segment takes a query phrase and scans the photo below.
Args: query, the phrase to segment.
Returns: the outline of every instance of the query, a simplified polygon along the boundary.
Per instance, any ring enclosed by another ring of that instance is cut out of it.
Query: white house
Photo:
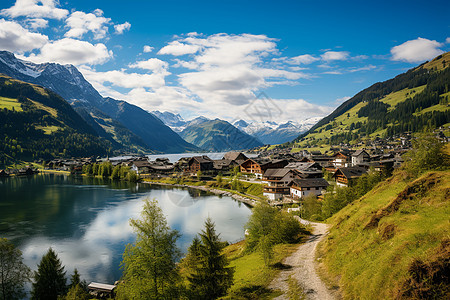
[[[305,179],[295,179],[290,187],[290,194],[292,198],[296,199],[300,199],[312,194],[316,196],[320,195],[328,187],[329,183],[323,178],[307,178]]]

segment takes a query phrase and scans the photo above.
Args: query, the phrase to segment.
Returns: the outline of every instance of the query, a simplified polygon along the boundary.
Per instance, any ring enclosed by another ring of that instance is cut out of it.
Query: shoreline
[[[196,189],[212,193],[218,195],[227,196],[232,198],[237,201],[244,203],[250,206],[250,207],[254,207],[256,205],[257,201],[248,197],[233,193],[229,191],[219,190],[221,189],[210,188],[203,186],[196,186],[180,184],[174,184],[158,182],[144,181],[139,182],[141,183],[154,184],[164,186],[168,186],[185,188],[189,188]]]

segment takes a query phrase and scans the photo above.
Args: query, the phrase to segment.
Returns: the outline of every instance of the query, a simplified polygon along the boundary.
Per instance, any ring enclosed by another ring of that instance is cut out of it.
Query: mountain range
[[[61,96],[72,105],[85,121],[93,127],[99,136],[104,137],[126,150],[144,152],[153,151],[169,153],[196,151],[200,148],[188,143],[152,114],[132,104],[111,98],[103,98],[74,66],[51,63],[38,64],[18,59],[12,53],[5,51],[0,51],[0,72],[11,77],[27,82],[40,85],[53,91]]]
[[[244,120],[239,120],[232,123],[233,126],[245,133],[257,139],[264,144],[271,144],[269,145],[279,144],[291,141],[298,137],[302,133],[306,132],[308,130],[322,118],[320,117],[314,117],[298,122],[290,121],[283,123],[277,123],[273,121],[257,122],[256,121],[248,122]],[[180,115],[169,112],[152,111],[152,113],[164,122],[168,126],[176,132],[181,133],[186,128],[195,124],[197,124],[204,120],[210,120],[201,116],[189,121],[184,120]]]
[[[188,123],[186,127],[179,134],[187,141],[209,151],[219,151],[242,150],[262,146],[262,142],[255,138],[238,129],[228,122],[220,119],[210,120],[203,117],[198,117]]]

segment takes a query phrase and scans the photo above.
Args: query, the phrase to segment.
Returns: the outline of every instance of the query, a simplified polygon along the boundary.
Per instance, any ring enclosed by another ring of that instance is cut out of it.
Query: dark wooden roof
[[[308,178],[304,179],[294,179],[293,181],[293,185],[299,187],[325,187],[325,188],[330,185],[329,184],[324,178]]]
[[[365,168],[355,166],[357,167],[348,167],[338,168],[333,177],[335,177],[340,174],[341,174],[347,178],[348,179],[356,178],[361,176],[368,172],[367,171]]]
[[[244,161],[248,159],[242,152],[238,152],[232,151],[233,152],[228,152],[224,155],[223,159],[234,161],[239,160]]]

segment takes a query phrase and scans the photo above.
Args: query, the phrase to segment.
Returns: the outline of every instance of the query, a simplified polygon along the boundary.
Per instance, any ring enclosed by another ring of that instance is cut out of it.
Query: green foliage
[[[30,281],[31,273],[30,269],[22,262],[22,255],[21,251],[5,238],[0,238],[0,300],[8,300],[21,299],[25,296],[24,285]]]
[[[56,300],[60,296],[64,295],[66,292],[66,281],[64,268],[56,253],[51,247],[46,254],[42,258],[38,266],[38,270],[34,273],[34,280],[32,292],[32,299],[38,300],[45,299],[52,300],[52,299]]]
[[[339,211],[347,205],[351,203],[357,199],[363,196],[368,192],[381,181],[385,178],[378,172],[374,171],[370,171],[357,179],[355,184],[353,186],[345,187],[338,187],[333,191],[324,195],[324,199],[322,205],[321,219],[326,219],[330,217]]]
[[[302,202],[301,208],[301,217],[305,219],[312,220],[322,220],[322,204],[317,198],[314,194],[310,194],[304,198]]]
[[[260,202],[252,209],[252,213],[246,226],[248,230],[247,244],[247,248],[249,251],[258,250],[263,256],[266,265],[269,264],[272,253],[272,249],[273,245],[281,243],[291,243],[296,241],[302,230],[300,223],[291,215],[280,211],[264,202]]]
[[[202,175],[203,175],[201,171],[199,171],[201,170],[197,171],[196,176],[197,176],[197,180],[201,180]]]
[[[118,285],[117,296],[118,299],[172,299],[177,298],[179,293],[178,288],[180,278],[176,266],[176,262],[180,255],[180,252],[176,245],[176,241],[180,236],[176,230],[171,230],[168,225],[164,215],[156,200],[145,200],[143,210],[141,214],[141,219],[132,219],[130,223],[137,235],[136,242],[132,245],[127,245],[122,261],[123,275],[122,282]]]
[[[417,138],[413,140],[413,149],[404,155],[405,162],[403,167],[407,172],[410,177],[416,177],[428,170],[445,170],[449,168],[450,164],[450,159],[444,150],[445,144],[431,133],[422,133],[424,134],[419,134]]]
[[[83,166],[82,173],[88,176],[94,176],[109,177],[114,180],[124,180],[132,182],[136,182],[140,179],[136,172],[130,169],[128,166],[118,165],[113,168],[111,162],[107,161],[99,164],[96,163]]]
[[[76,284],[70,288],[66,296],[63,297],[64,300],[87,300],[91,299],[91,298],[90,294],[86,292],[86,290],[80,285],[82,284]]]
[[[233,278],[234,268],[228,267],[229,263],[227,258],[222,252],[225,246],[225,245],[220,239],[215,230],[215,225],[209,217],[205,222],[205,229],[200,233],[201,243],[193,243],[191,253],[196,255],[198,260],[195,267],[188,278],[190,285],[190,289],[191,295],[195,295],[195,299],[216,299],[225,295],[227,291],[231,286],[233,282]]]

